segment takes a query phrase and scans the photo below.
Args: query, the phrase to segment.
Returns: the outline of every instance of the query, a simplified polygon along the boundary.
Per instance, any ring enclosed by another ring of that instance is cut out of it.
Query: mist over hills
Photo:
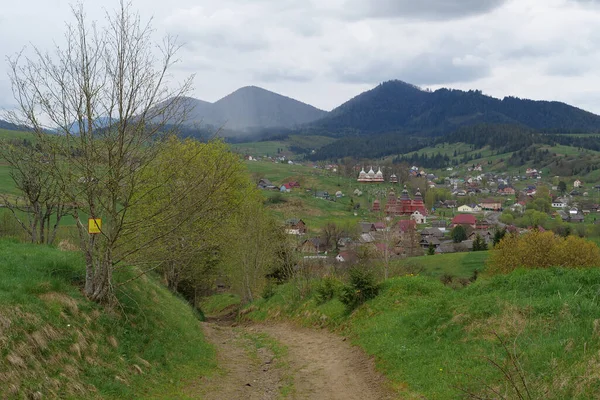
[[[295,128],[324,117],[327,112],[288,97],[254,86],[250,86],[241,88],[213,103],[187,97],[194,109],[187,118],[186,125],[211,126],[215,128],[223,128],[227,131],[237,131],[240,135],[262,129],[277,128]]]

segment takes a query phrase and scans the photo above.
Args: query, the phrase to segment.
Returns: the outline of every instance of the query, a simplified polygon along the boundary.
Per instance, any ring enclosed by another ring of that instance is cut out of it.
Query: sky
[[[177,36],[182,45],[172,72],[177,81],[195,73],[193,97],[213,102],[243,86],[256,85],[328,111],[384,81],[397,79],[432,90],[442,87],[479,90],[494,97],[514,96],[539,100],[558,100],[600,114],[600,0],[268,0],[132,0],[132,9],[139,11],[143,20],[151,19],[157,39],[168,34]],[[26,46],[49,50],[62,44],[66,23],[73,21],[69,2],[62,0],[29,0],[25,2],[0,0],[0,55],[0,110],[14,106],[6,59]],[[103,26],[106,11],[114,10],[119,0],[82,0],[88,17]]]

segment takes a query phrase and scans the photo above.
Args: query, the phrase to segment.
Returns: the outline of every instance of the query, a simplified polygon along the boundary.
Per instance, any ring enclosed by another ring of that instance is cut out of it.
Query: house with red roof
[[[416,230],[417,225],[416,221],[411,219],[412,220],[400,220],[397,225],[400,232],[400,233],[404,233],[408,232],[412,230]]]
[[[468,226],[474,228],[472,229],[476,229],[477,221],[474,215],[470,214],[459,214],[453,218],[451,226],[452,228],[458,225],[462,225],[466,227]]]

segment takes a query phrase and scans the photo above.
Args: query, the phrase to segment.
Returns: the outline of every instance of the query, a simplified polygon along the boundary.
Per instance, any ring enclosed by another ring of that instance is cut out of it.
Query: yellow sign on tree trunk
[[[91,234],[97,234],[101,233],[102,223],[101,219],[99,218],[89,218],[88,221],[88,233]]]

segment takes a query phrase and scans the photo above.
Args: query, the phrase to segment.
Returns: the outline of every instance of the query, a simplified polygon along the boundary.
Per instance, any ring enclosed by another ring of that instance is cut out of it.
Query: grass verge
[[[292,283],[279,287],[273,297],[254,302],[244,313],[245,317],[257,320],[276,319],[290,319],[302,325],[327,327],[346,335],[376,358],[378,366],[406,398],[456,399],[471,395],[481,398],[518,398],[517,391],[529,390],[533,398],[556,399],[593,399],[600,390],[600,306],[600,268],[583,270],[560,269],[517,271],[509,275],[480,279],[464,289],[456,290],[443,285],[439,280],[421,276],[408,276],[390,279],[383,284],[380,295],[349,314],[337,298],[323,304],[316,302],[314,291],[302,296]]]
[[[144,277],[123,286],[118,285],[132,276],[135,271],[125,270],[116,274],[118,304],[110,310],[86,300],[79,290],[84,274],[82,257],[78,253],[64,252],[48,247],[23,244],[9,240],[0,240],[0,393],[3,398],[36,398],[42,395],[49,398],[180,398],[180,389],[190,380],[211,372],[216,368],[214,350],[204,339],[193,311],[185,302],[175,297],[152,278]]]

